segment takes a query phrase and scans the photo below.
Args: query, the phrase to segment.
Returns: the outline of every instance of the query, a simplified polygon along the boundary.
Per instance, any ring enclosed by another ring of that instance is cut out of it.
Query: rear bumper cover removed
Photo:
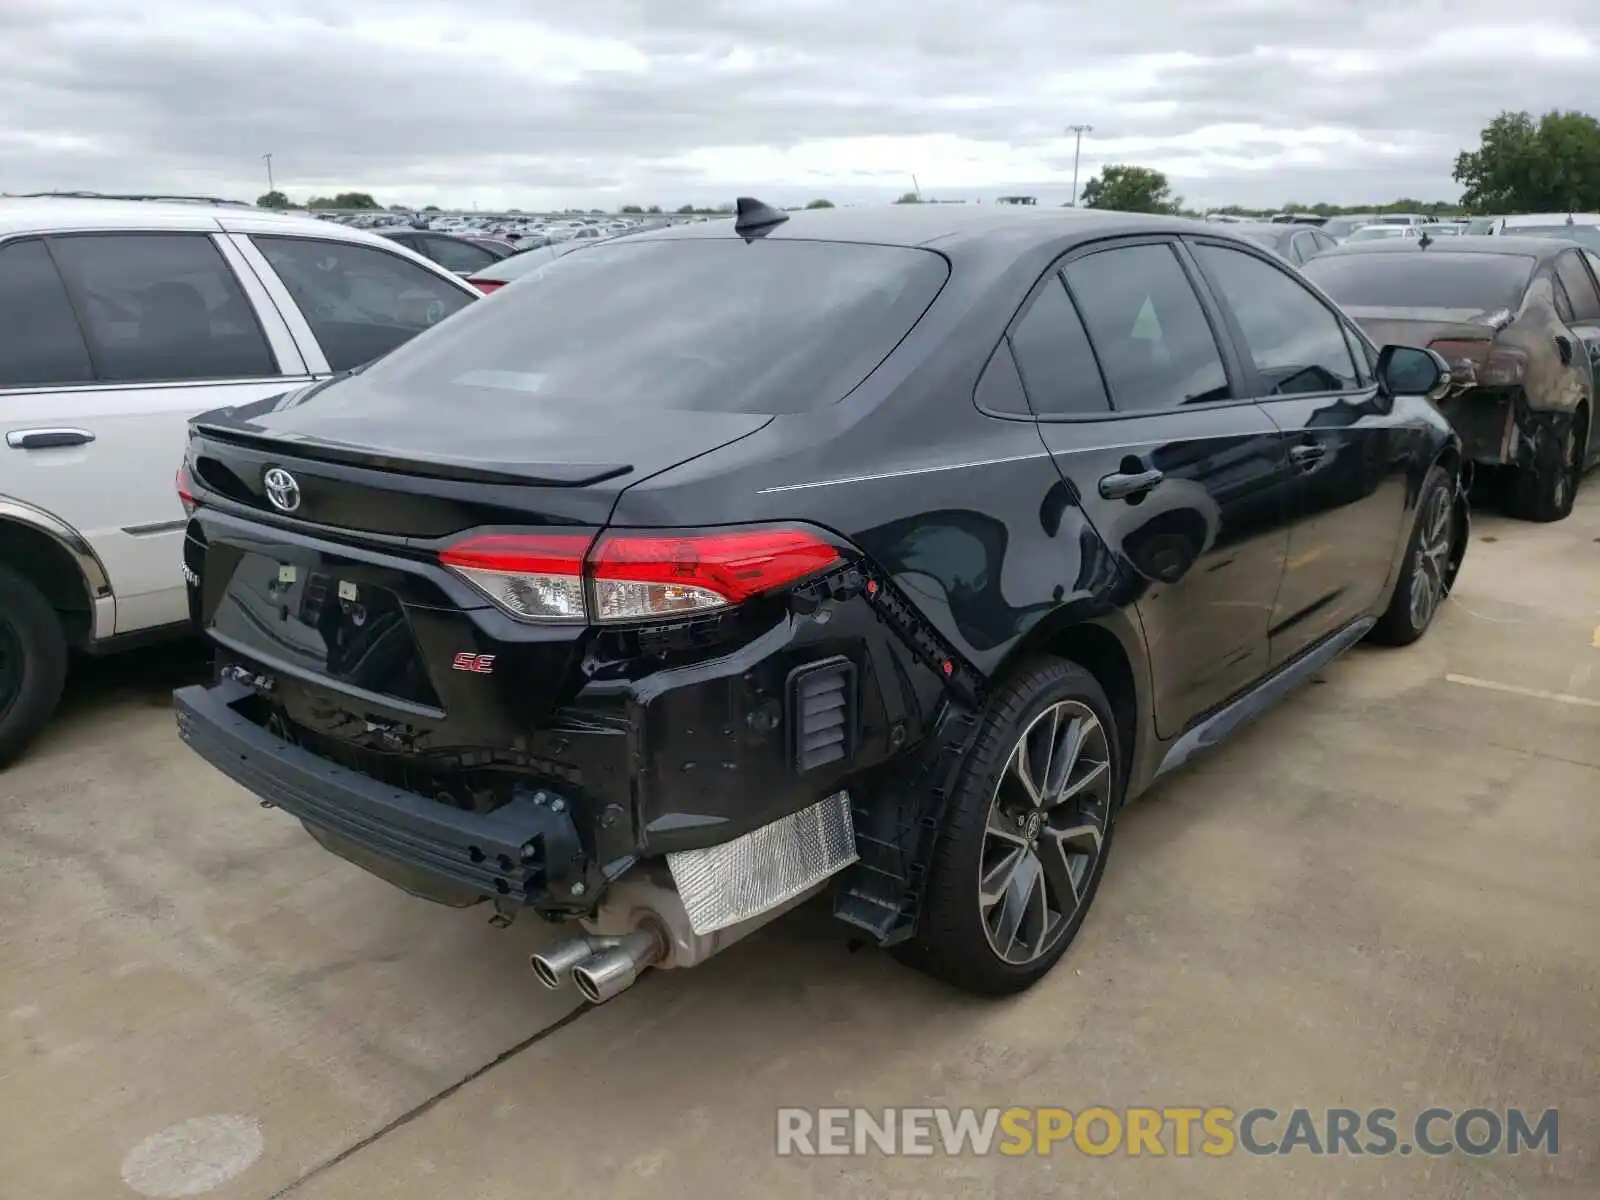
[[[407,891],[437,902],[463,907],[488,897],[507,915],[519,908],[587,910],[603,882],[583,878],[577,831],[570,818],[571,806],[553,791],[529,791],[490,813],[465,812],[419,794],[401,791],[309,753],[254,723],[232,707],[253,694],[243,683],[227,682],[210,687],[192,685],[173,692],[180,737],[200,756],[268,804],[298,817],[324,846]]]

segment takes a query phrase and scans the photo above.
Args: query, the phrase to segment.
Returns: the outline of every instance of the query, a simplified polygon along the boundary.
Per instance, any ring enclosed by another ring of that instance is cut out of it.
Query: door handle
[[[1292,447],[1289,452],[1290,459],[1297,466],[1308,469],[1321,462],[1326,455],[1326,447],[1320,443],[1308,443]]]
[[[1099,482],[1099,490],[1101,497],[1108,500],[1134,498],[1149,492],[1164,479],[1164,473],[1156,468],[1136,473],[1114,473],[1104,477]]]
[[[9,431],[6,436],[7,445],[14,449],[28,450],[85,445],[95,440],[95,435],[90,431],[72,428],[36,428]]]

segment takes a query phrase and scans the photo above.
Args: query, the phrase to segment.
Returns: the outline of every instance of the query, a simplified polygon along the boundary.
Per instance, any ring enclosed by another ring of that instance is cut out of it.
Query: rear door
[[[1295,517],[1282,587],[1273,606],[1270,630],[1272,665],[1279,665],[1365,613],[1382,596],[1405,524],[1410,437],[1363,362],[1357,363],[1344,319],[1292,274],[1267,258],[1231,244],[1197,238],[1190,244],[1195,259],[1241,342],[1249,391],[1286,435],[1294,480]]]
[[[105,567],[116,597],[116,632],[128,632],[185,619],[186,604],[180,567],[185,516],[173,486],[191,414],[264,398],[310,378],[295,345],[253,276],[236,272],[230,249],[216,236],[201,231],[119,231],[18,238],[0,245],[0,467],[0,492],[52,513],[87,537]]]
[[[279,304],[314,373],[340,372],[364,365],[463,308],[479,294],[469,284],[442,275],[409,257],[366,243],[302,235],[235,233],[232,240],[280,298]]]
[[[1281,432],[1257,405],[1241,399],[1241,380],[1230,344],[1216,336],[1214,321],[1171,239],[1140,239],[1097,246],[1072,256],[1045,280],[1012,330],[1010,341],[1044,439],[1064,479],[1133,583],[1150,657],[1158,729],[1170,737],[1249,686],[1267,670],[1268,617],[1282,574],[1288,543],[1286,492],[1289,476]]]

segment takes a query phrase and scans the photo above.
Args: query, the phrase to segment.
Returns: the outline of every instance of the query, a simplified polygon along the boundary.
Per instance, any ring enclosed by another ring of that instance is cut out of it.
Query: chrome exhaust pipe
[[[548,989],[557,990],[565,984],[577,965],[616,945],[619,939],[611,936],[577,935],[554,943],[530,956],[530,966],[538,981]]]
[[[579,993],[591,1004],[603,1003],[631,987],[646,970],[664,957],[667,948],[663,934],[652,925],[647,924],[615,940],[613,945],[583,959],[570,970]]]

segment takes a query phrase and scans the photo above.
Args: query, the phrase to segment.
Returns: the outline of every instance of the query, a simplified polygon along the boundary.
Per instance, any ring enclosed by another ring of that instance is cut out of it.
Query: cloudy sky
[[[388,0],[0,0],[0,191],[80,189],[190,192],[252,198],[266,189],[266,152],[278,186],[297,200],[346,188],[373,192],[382,203],[524,208],[724,202],[743,192],[786,204],[824,195],[840,203],[892,198],[918,182],[924,195],[974,198],[1023,191],[1057,203],[1071,195],[1074,122],[1093,126],[1083,145],[1082,177],[1113,161],[1161,168],[1191,205],[1455,198],[1451,163],[1500,109],[1600,108],[1600,5],[1588,0],[965,0],[461,0],[454,3]]]

